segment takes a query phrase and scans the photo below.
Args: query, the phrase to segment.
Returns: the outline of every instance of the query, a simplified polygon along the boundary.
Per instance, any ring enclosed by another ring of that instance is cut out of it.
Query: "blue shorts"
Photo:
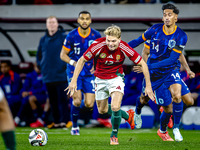
[[[190,93],[190,91],[188,87],[185,82],[181,79],[182,83],[181,86],[182,84],[181,92],[181,96],[185,95],[189,93]]]
[[[94,75],[85,75],[83,76],[80,74],[77,80],[77,90],[81,90],[83,93],[93,93],[94,95],[95,91],[95,87],[94,80],[95,79]],[[68,85],[69,85],[72,79],[73,75],[73,71],[69,72],[71,71],[67,71],[67,73]]]
[[[171,94],[169,90],[167,89],[173,84],[182,84],[181,95],[184,95],[190,92],[187,86],[184,82],[180,77],[179,71],[172,71],[169,75],[165,76],[161,79],[155,81],[151,83],[152,85],[152,89],[155,93],[156,100],[156,104],[163,106],[168,106],[172,101]],[[145,92],[145,79],[143,82],[143,85],[142,92],[144,96]]]

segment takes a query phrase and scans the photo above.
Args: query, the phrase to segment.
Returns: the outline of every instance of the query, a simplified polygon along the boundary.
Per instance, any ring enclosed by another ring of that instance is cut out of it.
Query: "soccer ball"
[[[47,136],[46,132],[41,129],[35,129],[31,131],[29,135],[29,143],[33,146],[42,146],[46,145],[48,140],[48,136]]]

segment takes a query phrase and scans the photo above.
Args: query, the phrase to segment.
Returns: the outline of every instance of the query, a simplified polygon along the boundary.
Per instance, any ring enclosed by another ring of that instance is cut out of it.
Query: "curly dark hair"
[[[175,14],[179,14],[179,9],[177,7],[170,3],[168,3],[162,6],[162,8],[163,12],[165,9],[172,9]]]

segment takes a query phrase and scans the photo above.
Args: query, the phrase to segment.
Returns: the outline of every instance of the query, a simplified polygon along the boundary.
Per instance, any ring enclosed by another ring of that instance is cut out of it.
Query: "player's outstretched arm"
[[[169,58],[167,58],[159,62],[150,64],[149,66],[148,64],[149,69],[161,68],[162,67],[174,64],[179,58],[180,54],[174,51],[172,51]]]
[[[142,69],[145,79],[146,83],[145,93],[145,97],[147,94],[149,98],[154,101],[155,99],[154,93],[153,93],[151,85],[149,72],[147,64],[145,63],[143,59],[137,64],[139,65],[143,68]]]
[[[150,54],[150,50],[146,47],[144,46],[142,53],[142,57],[145,62],[147,62],[148,56]],[[134,66],[133,69],[134,72],[141,73],[143,72],[141,66]]]
[[[191,71],[189,66],[186,60],[184,55],[181,53],[179,59],[181,63],[186,70],[190,78],[194,78],[195,77],[195,73]]]
[[[82,56],[78,61],[76,65],[72,79],[69,85],[64,91],[68,90],[67,94],[70,94],[71,97],[74,93],[74,91],[77,91],[77,80],[80,73],[86,61],[87,63],[87,60]]]

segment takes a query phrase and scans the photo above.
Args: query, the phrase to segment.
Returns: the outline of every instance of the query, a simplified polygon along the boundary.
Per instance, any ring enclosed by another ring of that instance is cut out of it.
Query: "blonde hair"
[[[104,32],[105,35],[117,37],[118,39],[121,38],[121,31],[120,27],[119,27],[115,25],[111,25],[113,26],[109,26]]]
[[[49,19],[55,18],[57,21],[58,23],[58,20],[56,16],[50,15],[51,16],[47,17],[46,21]]]

